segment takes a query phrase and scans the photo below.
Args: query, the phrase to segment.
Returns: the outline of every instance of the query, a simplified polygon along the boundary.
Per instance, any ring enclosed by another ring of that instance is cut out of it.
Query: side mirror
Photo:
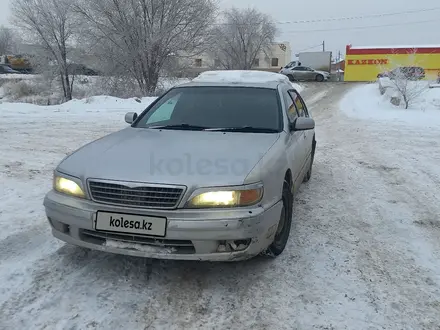
[[[138,116],[136,112],[128,112],[127,114],[126,112],[125,118],[125,122],[129,124],[131,124],[136,120]]]
[[[311,130],[315,128],[315,121],[311,118],[302,117],[298,117],[295,121],[294,123],[290,124],[290,127],[291,131],[300,131]]]

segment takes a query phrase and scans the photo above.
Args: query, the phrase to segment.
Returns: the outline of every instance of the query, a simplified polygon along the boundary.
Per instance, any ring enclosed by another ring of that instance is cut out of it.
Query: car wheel
[[[293,75],[290,74],[288,75],[287,76],[291,82],[295,81],[295,79]]]
[[[292,218],[293,200],[290,185],[285,181],[283,187],[282,202],[283,204],[277,229],[274,240],[264,254],[272,257],[276,257],[281,254],[284,250],[289,238],[291,226]]]
[[[325,81],[324,80],[324,76],[322,75],[317,75],[316,77],[316,81],[321,82]]]
[[[315,154],[316,142],[314,138],[312,144],[312,149],[310,165],[308,170],[303,180],[303,182],[308,182],[311,178],[312,174],[312,170],[314,159]]]

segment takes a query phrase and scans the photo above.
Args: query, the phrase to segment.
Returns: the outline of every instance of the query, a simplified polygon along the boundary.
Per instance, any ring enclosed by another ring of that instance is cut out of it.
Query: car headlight
[[[189,200],[186,206],[189,208],[211,208],[234,207],[241,207],[254,205],[261,201],[263,194],[263,188],[240,190],[229,190],[209,191],[201,193]]]
[[[59,192],[62,193],[76,197],[83,198],[85,198],[85,195],[83,191],[79,185],[75,182],[69,179],[62,177],[58,176],[54,176],[54,189]]]

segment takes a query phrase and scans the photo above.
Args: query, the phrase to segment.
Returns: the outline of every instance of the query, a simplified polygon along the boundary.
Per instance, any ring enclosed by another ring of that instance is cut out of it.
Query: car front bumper
[[[61,194],[52,190],[45,196],[44,203],[46,214],[51,227],[54,237],[68,243],[86,248],[119,254],[159,259],[219,261],[235,261],[249,259],[261,253],[272,243],[278,224],[282,207],[281,201],[266,209],[261,207],[220,210],[195,210],[181,209],[171,210],[135,209],[98,203],[88,200],[75,198]],[[95,230],[94,225],[97,211],[101,211],[163,217],[167,217],[167,229],[165,238],[140,236],[124,233],[109,233]]]

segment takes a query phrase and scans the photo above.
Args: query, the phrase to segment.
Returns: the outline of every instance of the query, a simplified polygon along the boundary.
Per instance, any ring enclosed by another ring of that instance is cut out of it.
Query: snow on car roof
[[[351,49],[391,49],[408,48],[412,49],[417,48],[440,48],[440,45],[438,44],[436,45],[389,45],[383,46],[385,45],[379,46],[353,46],[349,48]]]
[[[281,82],[285,82],[289,83],[289,79],[284,75],[277,73],[263,71],[247,70],[220,70],[216,71],[206,71],[202,73],[191,81],[195,82],[222,83],[260,83]]]

